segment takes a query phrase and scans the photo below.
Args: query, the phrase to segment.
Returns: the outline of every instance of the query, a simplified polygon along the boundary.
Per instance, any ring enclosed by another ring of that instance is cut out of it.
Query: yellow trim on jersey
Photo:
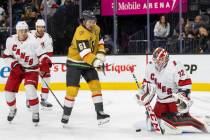
[[[102,82],[101,84],[102,90],[137,90],[136,84],[135,83],[123,82],[115,82],[117,83],[111,82],[105,82],[107,83]],[[192,91],[206,91],[210,92],[210,83],[193,83],[192,87]],[[66,83],[52,83],[50,84],[52,89],[53,90],[66,90]],[[89,88],[87,84],[88,83],[81,83],[81,88],[79,89],[84,90],[89,90]],[[5,84],[0,84],[0,90],[1,92],[5,90],[4,89]],[[23,90],[24,89],[22,84],[21,83],[20,90]],[[38,89],[40,90],[40,85],[39,83]]]

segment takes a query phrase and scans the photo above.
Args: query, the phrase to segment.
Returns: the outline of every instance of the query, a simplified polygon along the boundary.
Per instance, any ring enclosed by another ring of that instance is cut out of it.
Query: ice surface
[[[155,133],[146,131],[145,126],[145,111],[144,107],[140,107],[136,102],[134,98],[136,91],[103,91],[103,96],[104,102],[105,112],[111,115],[111,122],[103,127],[98,127],[95,113],[90,91],[80,91],[76,100],[75,104],[69,124],[69,128],[63,128],[60,122],[62,114],[62,110],[52,95],[49,95],[49,101],[54,104],[53,110],[49,111],[44,110],[40,110],[40,122],[38,127],[33,127],[31,113],[26,107],[25,102],[25,96],[23,91],[21,94],[17,94],[17,115],[11,124],[8,123],[6,119],[9,111],[5,101],[4,94],[0,93],[0,140],[68,140],[130,140],[169,140],[167,139],[176,140],[210,140],[210,134],[191,134],[191,133],[175,136],[167,136],[169,135],[162,136]],[[210,93],[204,92],[192,92],[192,98],[194,99],[194,103],[191,109],[192,114],[198,116],[210,115]],[[65,91],[54,91],[59,100],[63,103]],[[135,132],[136,127],[140,127],[144,129],[140,132]]]

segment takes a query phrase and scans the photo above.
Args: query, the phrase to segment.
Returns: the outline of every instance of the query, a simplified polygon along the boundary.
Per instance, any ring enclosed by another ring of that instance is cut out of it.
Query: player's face
[[[17,30],[18,39],[21,41],[26,39],[28,36],[28,30],[26,29],[19,29],[21,30]]]
[[[158,71],[161,71],[166,65],[168,61],[166,57],[161,57],[163,58],[157,59],[154,60],[155,66]]]
[[[96,24],[96,20],[87,20],[85,23],[85,27],[90,30],[92,30],[93,26]]]
[[[45,26],[36,26],[36,30],[39,35],[42,36],[44,35],[45,30]]]

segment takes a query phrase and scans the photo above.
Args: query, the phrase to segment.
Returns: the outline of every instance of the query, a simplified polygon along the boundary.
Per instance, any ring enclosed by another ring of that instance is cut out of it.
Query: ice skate
[[[38,127],[39,119],[39,113],[32,113],[32,121],[36,127],[37,125]]]
[[[17,109],[13,109],[15,110],[10,110],[9,114],[7,118],[7,119],[10,123],[14,118],[16,115]]]
[[[98,111],[97,114],[98,125],[100,126],[109,122],[110,120],[110,115],[106,114],[102,111]]]
[[[69,119],[70,116],[63,114],[61,121],[61,122],[63,126],[63,128],[66,128],[68,123]]]
[[[46,111],[52,110],[53,105],[47,101],[43,99],[42,98],[40,103],[42,108],[40,109],[44,110],[48,110]]]

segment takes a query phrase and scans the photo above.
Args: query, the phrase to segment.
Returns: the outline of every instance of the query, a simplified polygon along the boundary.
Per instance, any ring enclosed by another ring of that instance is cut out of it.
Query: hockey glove
[[[145,83],[142,87],[138,92],[138,94],[136,94],[137,102],[139,105],[145,105],[151,102],[156,93],[156,85],[149,83]]]
[[[106,60],[105,54],[101,53],[97,53],[96,56],[96,58],[101,60],[102,62],[103,60],[103,64]]]
[[[179,92],[177,93],[173,93],[173,95],[177,101],[177,105],[178,113],[181,114],[188,113],[191,106],[192,106],[193,102],[193,101],[186,97],[185,94],[181,93],[183,92]]]
[[[94,64],[93,62],[93,67],[97,68],[101,68],[103,65],[103,61],[99,59],[95,59]]]
[[[47,57],[46,57],[42,59],[40,65],[39,64],[41,76],[43,76],[47,73],[50,73],[50,68],[52,67],[52,63],[50,59]]]
[[[18,61],[15,61],[11,63],[11,73],[12,73],[17,76],[18,76],[24,73],[25,71],[21,64],[18,63]]]

